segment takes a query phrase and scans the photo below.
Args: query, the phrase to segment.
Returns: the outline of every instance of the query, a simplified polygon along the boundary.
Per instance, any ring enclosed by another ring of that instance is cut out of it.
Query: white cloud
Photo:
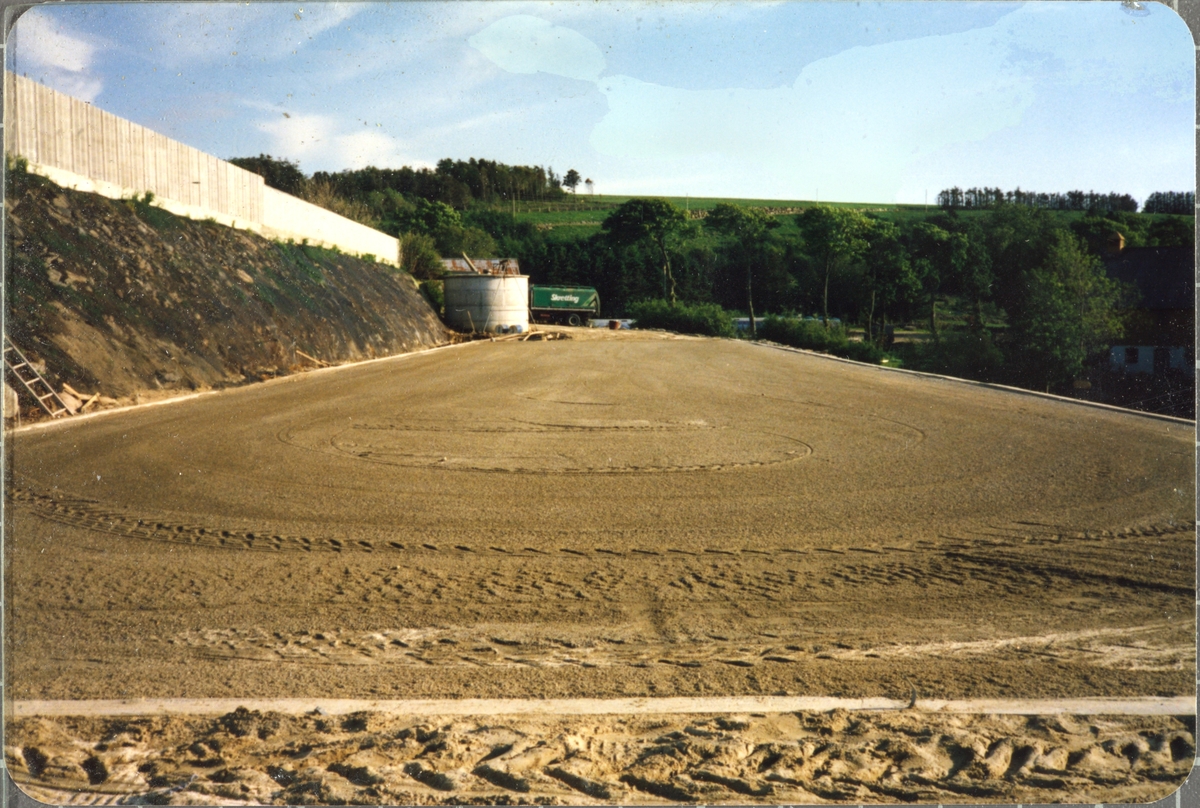
[[[469,39],[469,44],[508,72],[526,74],[543,72],[575,79],[596,80],[605,68],[605,60],[599,48],[591,41],[573,29],[553,25],[549,21],[529,15],[513,15],[496,21]]]
[[[348,169],[358,169],[368,166],[390,167],[405,164],[411,165],[412,161],[403,156],[399,144],[394,138],[377,131],[366,130],[358,132],[339,135],[334,140],[338,155],[334,162]]]
[[[313,155],[328,149],[332,142],[333,119],[323,115],[305,115],[293,114],[279,119],[258,124],[257,128],[269,135],[272,141],[271,153],[281,156],[302,161],[309,159]]]
[[[90,67],[96,46],[84,39],[66,32],[61,25],[37,9],[31,9],[18,19],[13,34],[14,40],[10,43],[14,59],[30,68],[55,68],[69,72],[81,72]]]
[[[103,89],[104,82],[90,73],[98,45],[80,36],[70,33],[58,22],[38,9],[31,9],[18,19],[9,42],[12,64],[15,70],[70,96],[89,102],[94,101]]]
[[[61,71],[52,70],[44,76],[45,83],[70,96],[90,103],[94,102],[103,89],[104,85],[100,79],[88,75],[68,73]]]
[[[337,171],[345,169],[356,169],[372,165],[383,167],[406,165],[432,168],[432,166],[407,156],[400,142],[385,133],[365,127],[359,130],[347,130],[339,125],[338,120],[331,116],[316,114],[294,114],[284,118],[281,113],[280,119],[260,123],[256,127],[271,138],[270,152],[277,156],[298,161],[305,172],[324,170]]]
[[[245,56],[279,58],[304,48],[320,34],[354,17],[369,5],[360,3],[302,3],[262,2],[258,3],[149,3],[145,15],[155,51],[166,64],[176,67],[192,62],[207,63],[226,59],[235,51]]]

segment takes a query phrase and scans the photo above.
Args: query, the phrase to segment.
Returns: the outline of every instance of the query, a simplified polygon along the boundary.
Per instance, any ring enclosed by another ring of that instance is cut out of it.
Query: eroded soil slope
[[[284,374],[313,363],[297,351],[327,363],[408,352],[445,342],[449,334],[406,274],[376,263],[313,247],[277,243],[219,224],[180,218],[143,202],[122,201],[66,190],[34,175],[15,173],[8,196],[7,331],[18,346],[44,368],[57,391],[64,382],[81,391],[118,399],[147,391],[204,389]]]

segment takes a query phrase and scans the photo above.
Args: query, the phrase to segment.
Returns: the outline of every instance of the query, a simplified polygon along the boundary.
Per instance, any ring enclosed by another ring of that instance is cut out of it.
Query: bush
[[[634,302],[627,307],[627,314],[635,320],[635,328],[659,328],[680,333],[733,338],[736,334],[731,315],[717,304],[692,304],[678,303],[672,307],[666,300],[654,299]]]
[[[307,181],[300,189],[298,196],[305,201],[323,208],[343,217],[375,229],[379,229],[380,223],[369,206],[365,202],[340,196],[333,184],[327,181]]]
[[[913,345],[906,356],[906,363],[911,369],[980,381],[999,381],[1003,372],[1004,356],[987,331],[979,332],[944,332],[940,340]]]
[[[759,338],[798,348],[821,351],[829,351],[833,348],[843,347],[848,341],[845,332],[841,325],[832,325],[827,328],[821,322],[773,316],[768,316],[756,325],[756,333]]]
[[[151,191],[146,191],[140,196],[135,193],[132,197],[123,201],[127,207],[146,223],[159,230],[175,227],[179,225],[178,219],[171,213],[155,205],[155,195]]]
[[[417,279],[431,279],[439,277],[443,270],[441,259],[435,247],[432,237],[424,234],[412,233],[406,233],[399,238],[399,255],[401,268]]]
[[[875,344],[868,342],[847,341],[841,348],[831,351],[831,353],[860,362],[875,364],[880,364],[886,356],[885,352]]]
[[[419,285],[419,290],[439,317],[442,317],[444,312],[444,291],[443,282],[439,280],[422,281]]]
[[[445,257],[457,257],[463,253],[478,258],[489,258],[498,257],[498,248],[492,237],[481,229],[474,227],[448,226],[437,231],[432,234],[437,252]]]
[[[874,343],[850,341],[843,326],[839,325],[826,326],[817,321],[769,316],[756,327],[758,338],[794,347],[823,352],[861,362],[879,364],[887,355]]]

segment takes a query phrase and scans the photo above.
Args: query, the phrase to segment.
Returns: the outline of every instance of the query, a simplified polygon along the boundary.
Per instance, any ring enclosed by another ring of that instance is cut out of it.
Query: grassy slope
[[[579,195],[560,202],[520,203],[516,206],[516,218],[550,230],[550,239],[554,241],[585,239],[600,230],[600,224],[609,213],[621,204],[637,197],[624,195]],[[721,203],[769,209],[776,211],[801,209],[818,203],[808,200],[743,199],[706,197],[661,197],[683,209],[692,211],[709,210]],[[907,214],[923,215],[925,211],[923,206],[841,203],[820,203],[838,207],[848,207],[860,209],[890,218]],[[785,228],[792,227],[792,213],[777,213]],[[497,206],[498,210],[510,211],[513,209]]]
[[[520,203],[516,206],[516,218],[550,230],[550,240],[556,241],[586,238],[600,230],[600,224],[614,208],[635,197],[620,195],[581,195],[558,202]],[[706,197],[661,197],[681,208],[692,211],[709,210],[721,203],[781,211],[807,207],[816,204],[857,209],[900,224],[922,219],[940,211],[935,205],[827,202],[808,200],[741,199]],[[1051,213],[1066,224],[1084,217],[1085,213],[1064,211]],[[794,228],[794,214],[778,212],[776,216],[786,231]],[[968,218],[986,215],[987,210],[960,210],[958,215]],[[1166,217],[1162,214],[1140,214],[1155,219]],[[501,206],[496,208],[507,212],[512,209]]]

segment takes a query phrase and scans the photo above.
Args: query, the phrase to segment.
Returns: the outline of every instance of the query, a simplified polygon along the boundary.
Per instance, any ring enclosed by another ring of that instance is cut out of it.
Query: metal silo
[[[498,275],[466,273],[453,273],[443,277],[445,322],[452,328],[462,332],[482,332],[517,333],[527,331],[529,327],[528,304],[528,276],[511,274]]]

